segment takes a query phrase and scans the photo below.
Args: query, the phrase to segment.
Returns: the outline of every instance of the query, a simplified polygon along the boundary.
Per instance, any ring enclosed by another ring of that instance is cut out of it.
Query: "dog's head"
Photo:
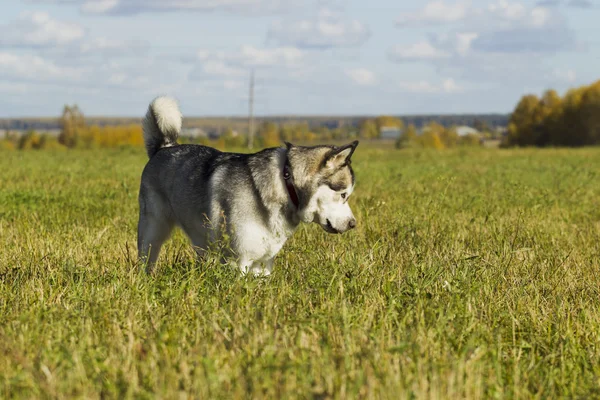
[[[294,185],[298,194],[299,202],[298,212],[301,220],[308,223],[313,222],[318,223],[327,233],[342,233],[356,227],[356,221],[348,202],[354,188],[355,180],[354,173],[351,166],[351,157],[359,142],[355,141],[344,146],[318,146],[310,147],[296,146],[286,143],[288,148],[288,157],[291,166]]]

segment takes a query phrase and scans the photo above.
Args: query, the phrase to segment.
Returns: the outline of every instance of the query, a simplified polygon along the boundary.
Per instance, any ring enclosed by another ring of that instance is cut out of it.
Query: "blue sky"
[[[58,115],[64,103],[77,103],[87,115],[141,116],[150,100],[157,95],[170,94],[177,98],[185,115],[246,115],[250,70],[256,73],[256,113],[262,115],[289,114],[405,114],[510,112],[523,93],[539,93],[550,87],[562,92],[574,86],[590,83],[599,78],[600,36],[598,4],[591,0],[489,1],[314,0],[27,0],[2,2],[0,6],[0,117]]]

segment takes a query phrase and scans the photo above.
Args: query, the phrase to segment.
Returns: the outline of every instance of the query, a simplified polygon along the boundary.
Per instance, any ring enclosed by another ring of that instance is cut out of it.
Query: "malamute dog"
[[[330,146],[303,147],[287,143],[285,148],[269,148],[254,154],[225,153],[202,145],[180,145],[176,142],[182,126],[182,116],[175,101],[168,97],[158,97],[150,105],[143,123],[144,140],[149,160],[142,173],[139,197],[138,251],[148,273],[152,273],[162,245],[176,224],[183,229],[200,255],[208,248],[209,244],[222,238],[225,233],[229,238],[230,253],[225,255],[244,273],[269,275],[272,271],[273,259],[301,222],[316,222],[328,233],[341,233],[356,227],[356,221],[348,203],[354,188],[355,180],[350,161],[358,141],[340,147]]]

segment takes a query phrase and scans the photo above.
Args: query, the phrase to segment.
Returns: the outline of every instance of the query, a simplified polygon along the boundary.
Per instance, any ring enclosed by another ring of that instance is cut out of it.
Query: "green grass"
[[[143,150],[44,152],[1,152],[0,156],[0,397],[167,398],[277,398],[600,398],[600,149],[564,150],[461,150],[442,152],[408,152],[377,149],[359,146],[353,165],[357,174],[357,186],[351,202],[360,226],[346,235],[328,235],[316,226],[303,226],[277,257],[273,276],[267,279],[239,277],[236,272],[217,266],[216,255],[198,266],[183,234],[177,233],[164,249],[156,276],[148,277],[136,268],[137,189],[145,158]]]

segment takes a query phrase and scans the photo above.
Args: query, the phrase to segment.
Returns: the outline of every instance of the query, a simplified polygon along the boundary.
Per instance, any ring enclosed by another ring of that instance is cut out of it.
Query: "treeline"
[[[436,122],[446,127],[466,125],[476,127],[481,124],[493,127],[508,125],[509,114],[455,114],[439,115],[431,114],[429,115],[406,115],[398,116],[407,126],[413,124],[419,129],[431,122]],[[366,117],[356,116],[256,116],[257,125],[267,122],[273,122],[279,126],[307,124],[313,130],[323,127],[330,129],[345,127],[358,129]],[[185,128],[199,128],[210,133],[221,132],[228,127],[238,131],[247,131],[247,117],[202,117],[186,116],[184,123]],[[40,131],[60,129],[59,118],[35,118],[0,118],[0,129],[24,131],[35,130]],[[139,123],[139,117],[114,117],[86,116],[85,120],[88,126],[96,125],[101,126],[121,126]]]
[[[526,95],[521,98],[510,118],[505,146],[536,146],[540,147],[555,146],[575,147],[600,144],[600,81],[591,85],[569,90],[563,98],[554,90],[548,90],[539,98],[535,95]]]
[[[55,136],[44,134],[31,130],[20,136],[8,131],[5,134],[4,140],[0,141],[0,149],[11,150],[11,149],[28,150],[72,148],[110,148],[126,146],[143,146],[143,139],[142,128],[140,124],[135,124],[112,126],[87,125],[83,114],[75,104],[74,106],[65,106],[60,121],[60,134]]]
[[[135,146],[143,146],[143,136],[141,124],[133,124],[114,126],[99,126],[97,125],[87,126],[84,116],[76,105],[71,107],[65,106],[61,119],[60,118],[61,131],[58,137],[58,142],[68,148],[85,148],[108,147]]]
[[[406,126],[402,119],[392,116],[379,116],[372,118],[363,118],[356,126],[348,125],[331,128],[324,126],[310,126],[308,122],[297,123],[265,121],[258,125],[253,142],[255,148],[273,147],[281,145],[285,141],[302,144],[327,143],[343,141],[351,138],[374,139],[380,138],[383,132],[402,133],[396,143],[396,148],[429,148],[440,149],[468,145],[480,145],[480,135],[459,135],[454,127],[447,127],[435,122],[430,122],[419,133],[413,124]],[[143,146],[143,136],[141,124],[135,123],[124,125],[88,125],[82,111],[76,106],[65,106],[59,119],[60,133],[56,136],[29,131],[21,136],[6,133],[4,140],[0,140],[0,149],[23,149],[109,148],[127,146]],[[246,132],[241,133],[229,127],[218,138],[200,137],[180,137],[181,143],[197,143],[209,145],[223,150],[247,147],[249,138]],[[486,121],[480,121],[480,128],[487,129]]]
[[[261,124],[256,135],[259,147],[274,147],[279,145],[285,141],[299,143],[327,142],[343,140],[351,138],[374,139],[380,137],[383,128],[394,128],[402,130],[404,126],[403,120],[390,116],[378,116],[380,117],[363,119],[360,123],[358,129],[352,126],[344,126],[332,129],[323,126],[311,128],[308,123],[286,124],[279,124],[269,121]],[[223,139],[227,140],[227,134],[225,134]]]
[[[129,146],[143,146],[143,140],[141,125],[109,126],[101,127],[94,125],[95,126],[86,127],[77,131],[76,135],[67,139],[62,134],[57,137],[46,133],[41,133],[32,130],[18,136],[8,131],[0,141],[0,149],[9,150],[30,150],[53,149],[82,148],[111,148]]]
[[[280,145],[285,141],[302,144],[307,144],[319,142],[324,142],[340,140],[358,136],[357,129],[350,127],[345,127],[330,129],[324,127],[310,128],[309,123],[287,124],[279,124],[267,121],[259,125],[255,133],[253,143],[254,147],[259,148],[275,147]],[[234,131],[228,127],[219,138],[212,140],[207,138],[191,139],[187,139],[189,140],[208,145],[221,149],[228,148],[239,148],[248,146],[248,136]]]
[[[402,149],[407,148],[424,148],[437,149],[452,148],[460,146],[481,146],[481,136],[474,134],[459,135],[455,127],[447,128],[436,122],[429,122],[422,130],[420,135],[415,126],[411,124],[404,131],[400,136],[396,142],[396,148]]]

